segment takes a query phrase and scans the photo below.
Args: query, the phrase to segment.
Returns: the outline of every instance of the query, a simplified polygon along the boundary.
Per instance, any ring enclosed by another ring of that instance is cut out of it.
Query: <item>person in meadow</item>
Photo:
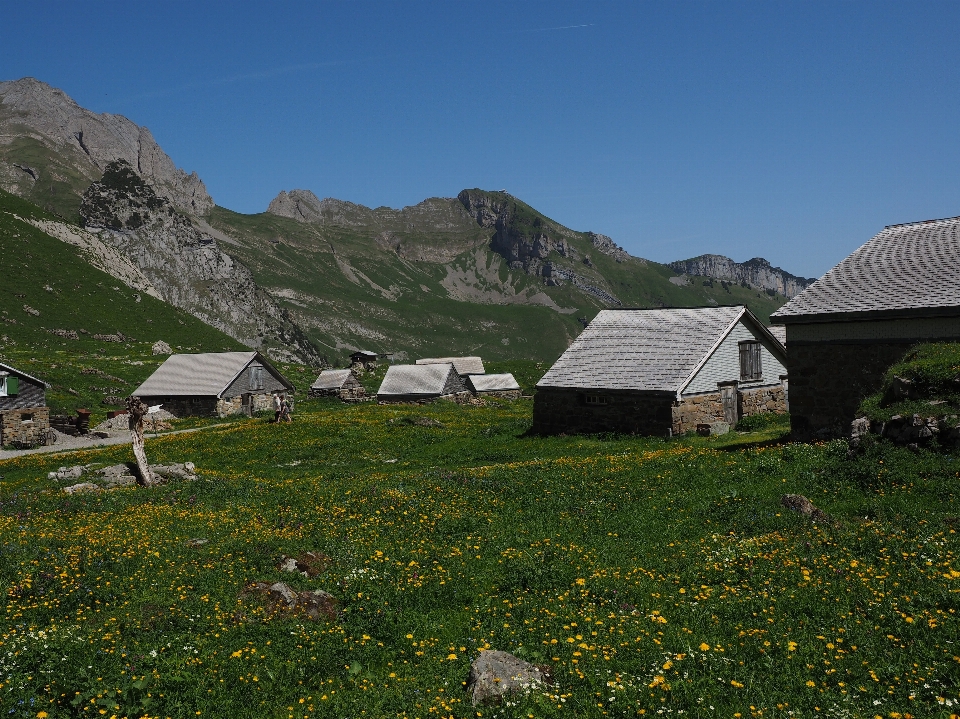
[[[281,404],[280,421],[292,422],[292,418],[291,413],[292,409],[290,401],[286,397],[285,395],[281,395]]]
[[[281,397],[278,393],[273,395],[274,407],[275,414],[274,417],[274,423],[279,422],[281,414],[282,408],[282,402]]]

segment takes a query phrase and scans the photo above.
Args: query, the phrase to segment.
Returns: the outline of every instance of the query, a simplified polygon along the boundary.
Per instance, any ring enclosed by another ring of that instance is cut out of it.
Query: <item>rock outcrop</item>
[[[762,258],[754,258],[739,264],[726,256],[707,254],[690,259],[672,262],[669,267],[682,274],[708,277],[738,283],[746,283],[752,287],[775,292],[788,298],[794,297],[815,281],[815,278],[805,278],[793,275],[777,267],[773,267],[768,261]]]
[[[465,690],[470,694],[473,706],[498,702],[513,693],[525,693],[542,686],[545,682],[545,673],[541,668],[522,660],[510,653],[497,650],[488,650],[482,652],[472,663]]]
[[[133,261],[165,301],[189,313],[252,348],[263,350],[276,360],[287,361],[297,358],[310,363],[321,362],[318,351],[270,296],[256,284],[249,270],[220,249],[217,240],[197,228],[189,217],[178,212],[171,202],[160,196],[123,160],[108,164],[101,180],[91,185],[83,195],[80,216],[87,230],[96,232],[102,241],[118,250]]]
[[[80,196],[89,183],[98,179],[109,163],[123,159],[150,184],[158,195],[167,199],[179,210],[199,215],[209,212],[215,204],[198,175],[180,170],[159,146],[148,129],[137,125],[123,116],[106,113],[98,114],[81,107],[62,91],[33,78],[24,78],[16,81],[0,82],[0,187],[15,194],[40,201],[33,190],[42,189],[49,194]]]

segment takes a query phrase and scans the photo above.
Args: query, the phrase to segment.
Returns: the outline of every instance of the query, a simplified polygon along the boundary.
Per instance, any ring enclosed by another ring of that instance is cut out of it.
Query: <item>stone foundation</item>
[[[672,408],[672,430],[675,435],[691,431],[696,431],[698,425],[725,421],[721,394],[717,392],[708,394],[685,397],[679,405]],[[782,385],[740,389],[737,393],[739,418],[768,412],[783,413],[787,412],[786,395]]]
[[[498,391],[480,392],[476,393],[476,396],[481,397],[491,397],[503,399],[509,399],[511,400],[520,398],[522,395],[522,390],[505,390],[503,391]]]
[[[766,413],[787,413],[787,399],[786,394],[782,384],[752,389],[741,389],[738,393],[739,416],[743,417]]]
[[[0,411],[0,445],[7,445],[17,442],[34,443],[43,441],[46,432],[50,427],[49,416],[49,407],[34,407]]]
[[[674,396],[669,394],[653,395],[646,393],[620,391],[592,392],[554,388],[539,388],[534,398],[533,432],[539,434],[584,434],[606,432],[614,432],[664,436],[669,435],[672,428]],[[603,404],[587,404],[587,396],[602,398]]]
[[[839,344],[833,342],[818,344],[791,344],[788,357],[790,389],[789,407],[793,437],[801,442],[812,439],[846,436],[851,422],[857,417],[857,408],[863,399],[879,390],[885,371],[905,354],[913,342]]]

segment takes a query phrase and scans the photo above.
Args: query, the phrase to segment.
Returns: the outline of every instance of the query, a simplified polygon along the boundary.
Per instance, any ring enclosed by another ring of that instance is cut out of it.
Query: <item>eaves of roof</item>
[[[16,368],[11,366],[4,363],[0,363],[0,367],[15,373],[39,383],[45,386],[45,388],[49,389],[50,385],[42,380],[26,373]]]
[[[888,310],[878,310],[847,312],[815,313],[799,315],[779,315],[775,313],[770,316],[771,323],[780,325],[797,324],[808,324],[826,322],[840,322],[929,318],[952,317],[960,316],[960,305],[949,307],[930,307],[900,308]]]

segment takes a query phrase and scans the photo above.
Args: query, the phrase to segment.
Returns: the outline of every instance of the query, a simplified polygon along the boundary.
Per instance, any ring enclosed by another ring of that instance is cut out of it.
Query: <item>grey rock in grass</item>
[[[545,683],[544,672],[539,668],[507,652],[496,650],[489,650],[481,653],[472,663],[466,687],[474,706],[501,700],[507,695],[514,692],[526,692]]]
[[[187,541],[187,545],[194,548],[202,546],[209,543],[209,539],[203,538],[192,538]]]
[[[78,479],[83,475],[85,468],[82,466],[75,466],[71,467],[61,467],[55,472],[50,472],[48,475],[48,479],[59,481],[72,480]]]
[[[97,492],[102,490],[98,485],[88,482],[80,483],[63,488],[64,493],[73,494],[83,492]]]
[[[164,354],[169,355],[173,353],[172,349],[169,344],[162,340],[158,340],[152,347],[152,355],[159,355]]]
[[[781,504],[787,508],[800,513],[816,522],[830,523],[832,520],[829,515],[818,508],[808,499],[802,495],[786,494],[781,497]]]
[[[298,600],[298,594],[290,586],[283,582],[277,582],[270,586],[268,591],[271,599],[279,603],[281,602],[289,608],[296,607]]]

